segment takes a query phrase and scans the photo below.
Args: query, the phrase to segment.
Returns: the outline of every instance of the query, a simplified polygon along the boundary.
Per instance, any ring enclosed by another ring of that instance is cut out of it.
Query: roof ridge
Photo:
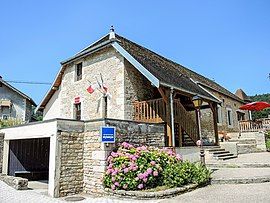
[[[0,83],[4,84],[4,85],[13,90],[19,94],[26,99],[28,99],[31,103],[32,101],[32,104],[36,105],[36,104],[33,99],[24,93],[13,86],[1,78],[0,81]]]

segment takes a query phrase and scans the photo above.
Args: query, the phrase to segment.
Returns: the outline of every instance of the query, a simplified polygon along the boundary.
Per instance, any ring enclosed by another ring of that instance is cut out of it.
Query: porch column
[[[210,107],[212,111],[213,115],[214,130],[215,138],[215,144],[218,145],[219,145],[218,129],[217,122],[218,115],[217,114],[217,104],[212,102],[209,102]]]
[[[172,139],[172,127],[171,110],[171,104],[170,106],[171,91],[167,89],[159,88],[158,89],[162,97],[164,102],[165,102],[166,114],[165,123],[166,121],[166,131],[168,143],[168,146],[173,146]]]

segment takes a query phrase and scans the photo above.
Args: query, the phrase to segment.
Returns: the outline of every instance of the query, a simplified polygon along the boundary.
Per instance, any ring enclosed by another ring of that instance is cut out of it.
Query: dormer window
[[[82,79],[82,62],[77,64],[76,63],[75,77],[75,81],[78,81]]]

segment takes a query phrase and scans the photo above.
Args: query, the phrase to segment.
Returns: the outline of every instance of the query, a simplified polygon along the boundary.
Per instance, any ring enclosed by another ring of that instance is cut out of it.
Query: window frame
[[[231,108],[226,108],[227,120],[228,127],[233,127],[233,114],[231,113],[233,113]]]
[[[77,103],[74,103],[74,119],[80,121],[81,120],[82,112],[82,107],[81,102]],[[80,107],[79,109],[77,108]],[[79,111],[79,115],[78,113]]]
[[[83,67],[83,63],[81,62],[77,63],[76,62],[75,69],[75,82],[82,80],[83,70],[82,71]],[[80,72],[80,75],[78,75],[78,72]]]
[[[222,125],[223,120],[222,117],[222,106],[221,105],[217,105],[217,123],[218,125]]]

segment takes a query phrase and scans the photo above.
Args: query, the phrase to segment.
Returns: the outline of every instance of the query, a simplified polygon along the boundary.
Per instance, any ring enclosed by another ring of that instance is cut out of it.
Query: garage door
[[[12,176],[16,176],[28,178],[30,180],[41,180],[48,179],[49,161],[49,152],[50,138],[39,138],[37,139],[28,139],[14,140],[10,140],[9,145],[9,161],[8,174]]]

